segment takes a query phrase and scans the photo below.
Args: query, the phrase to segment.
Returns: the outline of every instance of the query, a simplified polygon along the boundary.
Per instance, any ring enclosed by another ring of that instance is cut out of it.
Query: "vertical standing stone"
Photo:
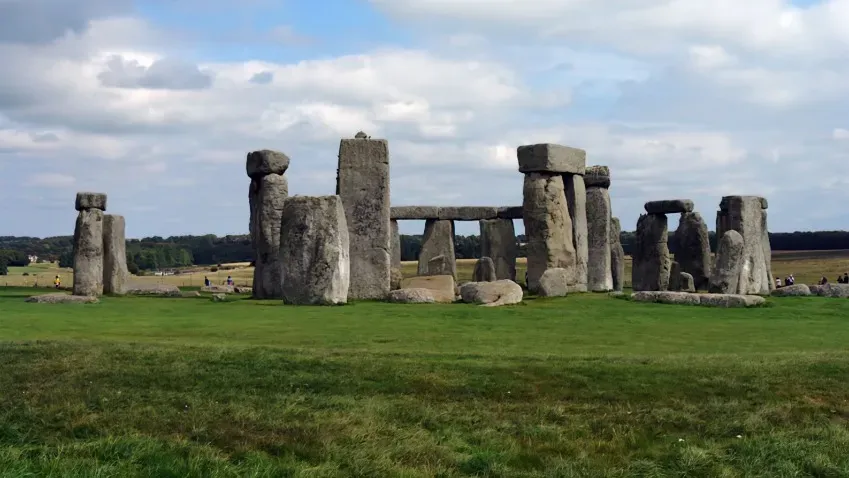
[[[254,252],[255,263],[252,297],[259,299],[283,299],[283,268],[280,256],[281,221],[284,204],[288,196],[288,182],[284,175],[289,166],[290,160],[284,153],[268,150],[261,150],[247,154],[246,171],[251,180],[249,189],[250,217],[250,231],[251,241]]]
[[[106,194],[82,192],[76,195],[75,208],[79,212],[76,222],[74,236],[73,294],[81,296],[101,296],[103,292],[103,255],[104,251],[103,240],[103,218],[106,207]]]
[[[610,241],[610,234],[612,211],[609,193],[610,179],[609,169],[605,166],[592,166],[587,168],[584,180],[586,187],[586,217],[588,236],[588,254],[587,279],[588,289],[595,292],[605,292],[613,290],[612,263]]]
[[[681,214],[678,228],[675,233],[675,240],[677,244],[677,249],[675,255],[675,260],[680,266],[682,272],[686,272],[693,276],[695,289],[700,290],[707,290],[711,268],[711,256],[708,227],[698,212],[688,212]]]
[[[737,231],[743,238],[742,266],[740,270],[740,277],[737,284],[737,293],[742,294],[768,295],[774,288],[771,269],[771,251],[769,246],[765,207],[766,199],[755,196],[727,196],[722,198],[720,205],[720,210],[717,214],[717,234],[723,234],[731,230]]]
[[[493,219],[491,220],[480,220],[481,257],[490,257],[494,264],[497,280],[510,280],[516,282],[516,258],[518,254],[518,248],[513,219]]]
[[[454,223],[450,220],[442,220],[430,219],[426,221],[421,250],[418,261],[418,276],[428,275],[428,265],[431,260],[439,256],[443,256],[446,263],[446,267],[450,274],[456,278],[456,263],[454,241]]]
[[[126,255],[125,218],[119,215],[105,214],[103,218],[103,292],[107,294],[122,295],[126,293],[127,283],[129,273],[127,268]]]
[[[575,284],[569,286],[570,291],[579,292],[586,292],[588,288],[589,248],[589,239],[587,209],[587,193],[585,181],[586,176],[578,174],[564,174],[563,176],[572,227],[573,244],[576,253]]]
[[[717,251],[711,275],[709,286],[709,292],[713,293],[734,294],[738,293],[739,289],[739,282],[743,263],[744,245],[744,238],[736,231],[732,229],[726,230],[718,240]]]
[[[668,290],[673,291],[682,291],[681,278],[681,268],[679,263],[672,260],[670,270],[670,277],[669,281]]]
[[[339,149],[337,193],[343,200],[349,232],[351,257],[351,284],[348,296],[352,299],[383,299],[390,290],[391,268],[390,247],[391,236],[390,225],[390,174],[388,142],[381,139],[371,139],[360,133],[357,138],[341,140]]]
[[[399,229],[399,225],[397,220],[390,220],[391,248],[390,285],[390,290],[396,290],[400,288],[403,277],[401,266],[401,243]]]
[[[611,217],[610,237],[611,259],[611,270],[613,286],[613,291],[622,291],[624,287],[625,274],[624,270],[625,262],[625,255],[624,250],[621,244],[621,227],[619,219],[615,217]]]
[[[632,287],[634,291],[661,291],[668,290],[671,264],[668,247],[668,226],[666,214],[648,214],[640,216],[638,220],[633,254],[632,281]]]
[[[484,256],[476,261],[473,271],[473,282],[493,282],[497,280],[495,265],[491,258]]]
[[[525,174],[523,193],[523,217],[527,241],[527,259],[528,289],[537,293],[539,286],[539,281],[545,271],[551,268],[561,268],[567,271],[567,282],[571,285],[576,284],[575,272],[576,264],[576,254],[572,239],[573,231],[564,189],[562,176],[542,173]]]

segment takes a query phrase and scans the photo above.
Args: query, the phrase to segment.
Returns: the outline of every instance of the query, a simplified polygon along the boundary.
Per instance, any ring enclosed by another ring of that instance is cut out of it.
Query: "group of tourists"
[[[837,283],[842,284],[849,284],[849,273],[845,272],[842,276],[838,275],[837,282]],[[820,279],[819,285],[824,285],[828,283],[828,279],[824,276]]]
[[[226,280],[226,285],[230,286],[234,286],[234,281],[230,275],[229,274]],[[207,288],[208,287],[212,284],[211,283],[210,279],[206,276],[204,278],[204,284]]]
[[[795,284],[795,278],[793,274],[788,275],[790,276],[785,277],[784,281],[783,286],[790,286]],[[781,288],[782,286],[782,282],[780,278],[776,276],[775,281],[776,288]]]

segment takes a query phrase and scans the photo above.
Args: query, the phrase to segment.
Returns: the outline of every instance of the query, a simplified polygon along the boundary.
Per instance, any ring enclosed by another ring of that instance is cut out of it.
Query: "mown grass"
[[[849,476],[849,409],[848,300],[815,298],[772,299],[771,306],[746,311],[636,303],[590,294],[552,300],[532,299],[522,305],[496,309],[464,305],[407,306],[364,302],[340,307],[289,307],[249,300],[215,303],[207,299],[109,298],[93,306],[26,304],[21,300],[28,290],[5,289],[0,300],[0,476],[74,476],[222,477],[226,476],[375,477],[765,476]]]

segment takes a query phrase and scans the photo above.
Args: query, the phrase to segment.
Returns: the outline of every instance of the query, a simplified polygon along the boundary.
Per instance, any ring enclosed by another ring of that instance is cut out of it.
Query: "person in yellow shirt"
[[[56,275],[55,279],[54,280],[54,285],[56,289],[60,288],[61,284],[61,280],[59,275]]]

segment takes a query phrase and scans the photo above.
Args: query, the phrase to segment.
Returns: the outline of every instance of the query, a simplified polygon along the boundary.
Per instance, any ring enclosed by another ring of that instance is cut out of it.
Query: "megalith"
[[[685,212],[680,215],[679,225],[675,233],[676,248],[675,261],[680,265],[681,271],[692,275],[696,290],[707,290],[709,282],[709,277],[711,270],[711,254],[708,227],[699,212]]]
[[[718,241],[717,251],[711,276],[709,286],[709,292],[713,293],[732,294],[737,294],[740,289],[739,283],[743,267],[744,245],[744,238],[734,229],[725,231]]]
[[[287,199],[284,204],[281,219],[280,255],[283,273],[282,291],[284,303],[300,305],[319,305],[342,304],[347,303],[350,281],[349,236],[344,208],[340,196],[325,196],[317,197],[295,196]]]
[[[103,218],[103,292],[107,294],[122,295],[126,293],[127,283],[129,276],[127,265],[126,254],[125,218],[119,215],[105,214]]]
[[[106,207],[106,195],[101,193],[81,192],[76,195],[75,207],[78,212],[74,233],[73,290],[73,295],[98,297],[102,295],[104,274],[103,264],[104,252],[103,224]]]
[[[494,265],[497,280],[516,280],[516,260],[518,253],[518,247],[513,220],[509,219],[492,219],[479,221],[480,227],[481,256],[490,258]]]
[[[625,255],[624,250],[621,244],[621,226],[618,217],[611,217],[610,238],[611,260],[611,272],[613,287],[613,291],[622,291],[624,287],[625,274],[624,270],[625,266]]]
[[[248,153],[246,163],[247,174],[252,180],[249,188],[250,218],[250,233],[255,262],[252,296],[257,299],[282,299],[283,270],[280,254],[281,222],[283,207],[288,195],[288,181],[284,175],[289,166],[290,160],[284,153],[268,150],[262,150]]]
[[[570,290],[576,292],[587,292],[588,286],[589,248],[587,205],[587,194],[585,176],[578,174],[564,174],[563,178],[570,218],[572,222],[572,235],[575,252],[575,283],[570,286]]]
[[[670,270],[670,276],[668,288],[669,291],[681,291],[681,268],[679,263],[672,260]]]
[[[341,139],[338,158],[337,194],[341,197],[345,210],[350,242],[351,280],[349,295],[350,299],[384,299],[390,289],[391,269],[390,190],[390,172],[388,142],[383,139],[372,139],[363,133],[352,139]]]
[[[742,236],[744,245],[743,249],[742,264],[736,294],[768,295],[775,288],[771,268],[771,250],[769,242],[766,215],[767,202],[764,198],[756,196],[725,196],[720,203],[720,209],[717,213],[717,236],[722,237],[726,231],[733,230],[738,232]]]
[[[494,263],[490,257],[483,256],[476,261],[473,272],[473,282],[493,282],[497,280],[497,276]]]
[[[586,152],[579,149],[553,144],[535,144],[517,147],[517,155],[520,172],[525,174],[523,192],[523,218],[527,240],[528,288],[533,292],[538,292],[540,279],[545,270],[552,268],[561,268],[565,270],[570,288],[574,290],[586,290],[586,274],[578,269],[578,252],[576,246],[575,222],[583,223],[584,230],[580,235],[586,240],[586,217],[585,194],[579,194],[584,186],[582,177],[586,169]],[[574,205],[570,207],[570,196]]]
[[[632,279],[632,287],[634,291],[663,291],[668,290],[671,264],[667,240],[668,236],[668,224],[666,214],[644,214],[639,217],[637,224],[633,254]]]
[[[595,292],[605,292],[613,290],[612,263],[610,239],[611,220],[612,214],[611,203],[608,189],[610,185],[610,175],[608,166],[591,166],[586,169],[584,180],[586,187],[586,214],[588,245],[587,284],[589,290]]]
[[[454,223],[450,220],[430,219],[426,221],[421,248],[418,260],[418,266],[417,271],[418,275],[428,275],[428,265],[430,260],[438,256],[444,256],[447,263],[448,270],[445,275],[453,275],[456,281],[456,265],[454,241]]]

